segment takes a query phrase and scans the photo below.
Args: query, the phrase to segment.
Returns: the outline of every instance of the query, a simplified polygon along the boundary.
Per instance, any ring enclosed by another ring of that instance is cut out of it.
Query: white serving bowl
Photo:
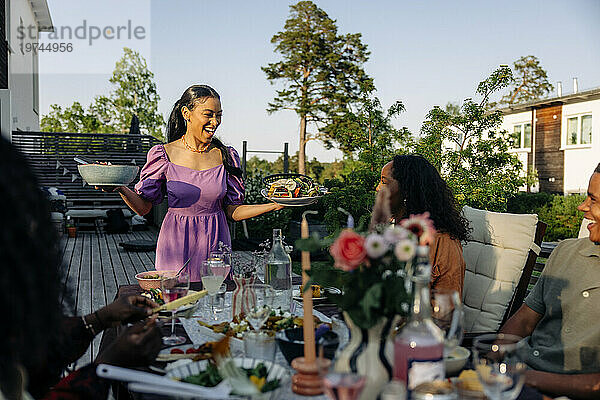
[[[275,390],[257,395],[251,398],[254,400],[273,400],[278,399],[281,392],[286,386],[290,384],[290,374],[288,370],[281,365],[264,360],[260,360],[249,358],[234,358],[233,361],[238,367],[245,368],[254,368],[257,364],[262,362],[266,367],[269,372],[267,377],[267,381],[275,379],[279,379],[280,383],[279,387]],[[202,361],[193,362],[168,371],[166,377],[181,379],[191,375],[194,375],[206,370],[208,360],[200,360]],[[244,399],[249,397],[229,395],[229,399]]]
[[[447,376],[452,376],[456,375],[463,369],[467,362],[471,353],[468,349],[458,346],[449,354],[449,357],[444,357],[444,363]]]
[[[78,166],[79,173],[89,186],[125,186],[131,183],[137,176],[139,170],[139,166],[127,165],[115,165],[93,164],[87,164]]]

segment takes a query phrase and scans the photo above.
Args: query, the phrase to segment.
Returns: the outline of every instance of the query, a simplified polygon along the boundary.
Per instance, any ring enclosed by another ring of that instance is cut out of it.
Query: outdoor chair
[[[496,332],[507,319],[522,305],[547,225],[539,220],[536,214],[514,214],[491,212],[464,206],[463,214],[469,222],[472,229],[471,238],[463,247],[463,254],[466,264],[466,268],[463,292],[463,299],[465,314],[465,329],[466,333],[485,332]]]

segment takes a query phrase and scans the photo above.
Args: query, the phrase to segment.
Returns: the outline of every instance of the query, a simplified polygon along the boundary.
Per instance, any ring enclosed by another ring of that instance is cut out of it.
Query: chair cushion
[[[469,221],[473,230],[471,236],[471,240],[463,246],[463,254],[466,264],[463,298],[465,313],[465,331],[470,332],[493,331],[498,330],[520,278],[527,259],[530,248],[534,245],[534,241],[538,218],[536,214],[515,214],[499,213],[480,210],[465,206],[462,213]]]

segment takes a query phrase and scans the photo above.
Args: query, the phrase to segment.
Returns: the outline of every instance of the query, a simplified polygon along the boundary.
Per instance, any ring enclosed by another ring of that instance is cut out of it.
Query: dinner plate
[[[264,393],[260,393],[252,399],[272,400],[280,398],[281,392],[290,382],[291,375],[287,368],[275,363],[265,360],[260,360],[249,358],[240,358],[236,357],[232,359],[236,366],[243,368],[253,368],[259,363],[263,363],[268,371],[267,381],[278,379],[280,383],[279,387],[272,391]],[[193,362],[171,370],[164,376],[174,379],[181,379],[189,376],[194,375],[206,370],[208,362],[207,360]],[[243,399],[248,397],[235,396],[230,394],[228,398],[233,399]]]
[[[261,195],[267,199],[276,203],[287,206],[297,207],[310,205],[316,203],[323,195],[327,193],[326,190],[321,192],[322,193],[320,196],[308,197],[291,198],[277,197],[269,197],[268,194],[267,189],[261,189]]]
[[[326,295],[324,295],[320,297],[314,297],[312,298],[313,302],[313,304],[322,304],[327,302],[328,298]],[[325,293],[328,293],[341,294],[341,290],[336,288],[331,287],[329,288],[324,288],[321,290]],[[303,302],[303,298],[300,294],[300,291],[298,290],[294,290],[293,293],[293,299],[299,302]]]

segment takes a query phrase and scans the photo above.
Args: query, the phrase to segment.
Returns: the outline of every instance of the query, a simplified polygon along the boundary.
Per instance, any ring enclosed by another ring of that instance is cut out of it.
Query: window
[[[524,123],[520,124],[514,125],[513,132],[511,135],[511,146],[516,149],[531,148],[532,134],[532,127],[531,123]]]
[[[585,115],[571,116],[567,118],[567,130],[566,145],[584,145],[591,144],[592,138],[592,115],[590,114]]]

